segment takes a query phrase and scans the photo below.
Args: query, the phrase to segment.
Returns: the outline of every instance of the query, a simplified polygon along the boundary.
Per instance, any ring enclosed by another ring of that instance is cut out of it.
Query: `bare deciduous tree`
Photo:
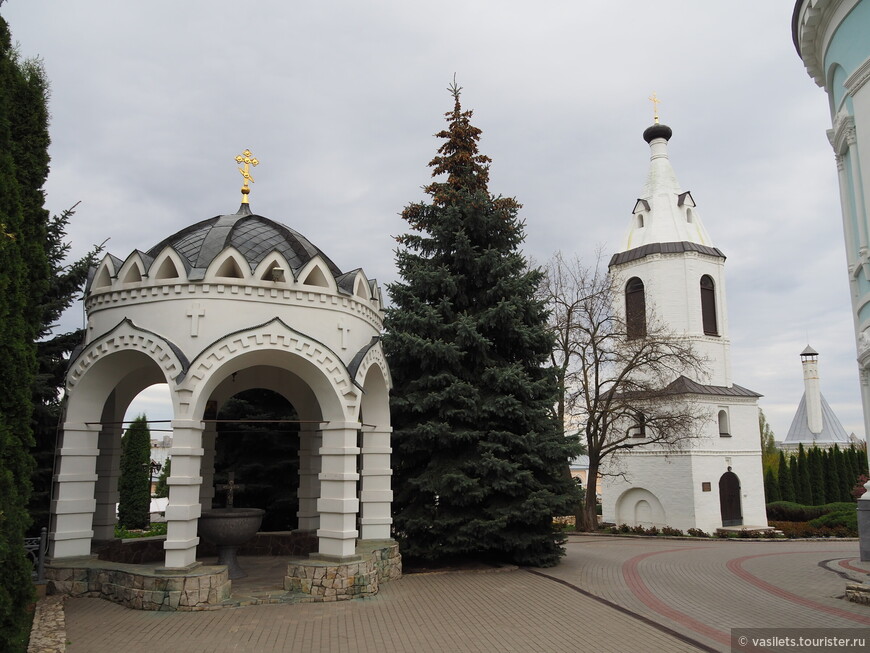
[[[702,421],[709,418],[708,412],[693,400],[695,379],[704,379],[706,360],[697,353],[690,340],[672,332],[655,315],[655,307],[646,305],[645,336],[628,338],[623,290],[604,266],[600,250],[593,266],[584,266],[580,259],[567,260],[557,252],[545,268],[546,277],[540,291],[551,310],[550,320],[556,342],[551,358],[562,391],[556,409],[566,429],[579,431],[590,460],[583,507],[578,516],[577,529],[589,531],[597,529],[596,498],[603,462],[610,457],[612,464],[620,453],[640,446],[670,450],[679,449],[698,434]]]

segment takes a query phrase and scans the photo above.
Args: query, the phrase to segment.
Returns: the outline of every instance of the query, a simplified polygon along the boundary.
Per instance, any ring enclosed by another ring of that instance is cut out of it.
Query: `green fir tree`
[[[45,219],[43,186],[48,173],[47,86],[40,62],[18,60],[7,22],[0,17],[0,339],[0,473],[0,599],[0,650],[15,653],[26,650],[29,628],[28,607],[32,600],[31,566],[21,544],[31,520],[26,510],[31,490],[30,478],[34,465],[31,450],[33,445],[32,424],[33,411],[32,390],[36,377],[36,343],[41,315],[39,303],[47,285],[48,261],[45,249]]]
[[[812,499],[812,505],[822,505],[826,503],[825,482],[821,450],[817,446],[813,446],[808,452],[807,458],[810,477],[810,487]]]
[[[766,503],[770,503],[782,500],[781,499],[778,482],[774,473],[772,467],[768,467],[765,472],[764,477],[764,486]]]
[[[839,500],[839,490],[840,483],[833,449],[821,451],[821,457],[825,491],[826,502],[835,502]]]
[[[800,443],[796,460],[797,471],[798,475],[798,482],[795,488],[797,503],[804,505],[813,505],[812,482],[807,455],[802,443]]]
[[[795,501],[795,494],[793,481],[789,465],[789,459],[787,459],[783,451],[779,451],[778,474],[779,493],[782,501]]]
[[[118,486],[119,490],[119,507],[118,516],[119,524],[131,530],[148,528],[150,521],[150,432],[145,414],[137,416],[123,435]]]
[[[832,451],[837,472],[838,482],[838,494],[836,500],[842,502],[852,500],[851,493],[852,485],[850,477],[847,471],[847,467],[844,452],[835,444]]]
[[[385,343],[394,382],[392,397],[395,531],[407,556],[433,560],[472,558],[506,560],[525,565],[550,566],[564,553],[563,538],[553,527],[553,516],[571,514],[579,498],[575,484],[562,473],[569,459],[579,451],[575,440],[566,438],[551,409],[558,399],[553,372],[546,367],[553,343],[542,302],[534,296],[543,275],[530,269],[519,248],[524,239],[523,222],[517,217],[520,206],[514,199],[490,195],[488,184],[490,159],[478,152],[479,129],[471,124],[472,111],[462,111],[459,86],[450,86],[455,106],[446,115],[448,128],[436,135],[444,141],[430,164],[437,179],[425,188],[430,201],[408,205],[401,214],[413,231],[398,237],[397,264],[402,279],[388,287],[394,304],[387,311]]]

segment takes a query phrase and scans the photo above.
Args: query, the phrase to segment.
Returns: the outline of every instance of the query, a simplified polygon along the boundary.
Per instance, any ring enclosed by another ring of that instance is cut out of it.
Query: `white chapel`
[[[391,521],[389,375],[380,340],[383,314],[381,289],[359,269],[343,272],[319,249],[295,230],[252,211],[248,202],[248,166],[259,162],[248,151],[236,158],[246,179],[239,211],[194,222],[145,251],[134,251],[122,259],[108,253],[96,267],[85,291],[87,326],[84,344],[73,354],[66,385],[67,407],[58,452],[50,533],[50,555],[54,561],[90,555],[93,541],[113,539],[123,421],[127,406],[142,389],[165,382],[173,410],[170,489],[166,514],[165,569],[182,571],[197,566],[198,517],[212,507],[217,410],[232,396],[250,388],[265,388],[281,394],[296,408],[300,422],[297,528],[317,538],[319,557],[338,561],[353,559],[359,541],[389,539]]]
[[[723,253],[715,247],[701,219],[691,193],[681,188],[669,158],[668,145],[673,130],[657,121],[643,133],[651,151],[649,173],[632,213],[624,245],[610,260],[610,270],[621,293],[617,309],[628,315],[640,307],[641,320],[653,312],[674,334],[691,342],[697,353],[707,359],[707,378],[695,379],[680,375],[668,386],[674,396],[690,398],[710,416],[698,436],[680,450],[667,450],[653,443],[630,449],[609,463],[601,482],[604,521],[633,526],[667,526],[685,531],[693,527],[709,533],[726,526],[766,527],[758,415],[758,394],[732,382]],[[605,475],[620,470],[621,476]]]

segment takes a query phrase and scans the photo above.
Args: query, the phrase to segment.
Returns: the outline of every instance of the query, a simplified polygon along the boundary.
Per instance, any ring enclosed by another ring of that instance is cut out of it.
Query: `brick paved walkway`
[[[842,601],[847,576],[856,580],[867,578],[870,565],[857,561],[857,542],[706,542],[574,536],[568,544],[568,555],[556,569],[415,575],[384,585],[375,598],[332,604],[265,605],[196,613],[161,613],[132,611],[99,599],[71,599],[66,602],[68,653],[124,653],[178,651],[197,653],[300,651],[396,652],[597,651],[655,650],[662,651],[730,650],[727,637],[732,627],[870,628],[870,608]]]

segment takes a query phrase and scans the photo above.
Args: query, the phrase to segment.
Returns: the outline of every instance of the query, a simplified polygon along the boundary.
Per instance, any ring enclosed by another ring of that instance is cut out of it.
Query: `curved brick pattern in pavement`
[[[850,628],[860,627],[870,615],[867,607],[842,600],[846,582],[841,575],[818,565],[823,560],[849,558],[854,569],[848,574],[856,580],[866,579],[870,565],[855,560],[858,544],[853,541],[703,541],[587,536],[572,538],[568,545],[569,554],[561,565],[543,572],[577,584],[591,592],[718,650],[728,651],[731,628],[782,628],[795,627]]]

